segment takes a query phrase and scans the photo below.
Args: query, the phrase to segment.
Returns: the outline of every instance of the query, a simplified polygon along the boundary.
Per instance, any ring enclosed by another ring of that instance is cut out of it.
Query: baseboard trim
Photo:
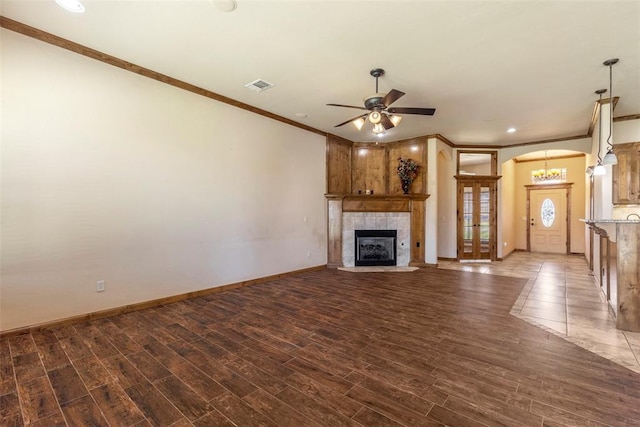
[[[68,325],[117,315],[162,305],[178,302],[186,299],[204,296],[239,288],[263,283],[287,277],[294,276],[308,272],[319,271],[327,268],[326,264],[282,273],[248,280],[220,286],[176,295],[113,308],[109,309],[42,323],[8,330],[4,331],[0,331],[0,338],[9,337],[28,333],[53,327]]]

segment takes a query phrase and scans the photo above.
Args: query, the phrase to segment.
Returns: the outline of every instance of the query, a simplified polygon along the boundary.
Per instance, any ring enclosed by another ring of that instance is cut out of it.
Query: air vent
[[[259,79],[245,85],[245,87],[258,92],[261,92],[271,88],[275,86],[274,85],[268,82],[261,79]]]

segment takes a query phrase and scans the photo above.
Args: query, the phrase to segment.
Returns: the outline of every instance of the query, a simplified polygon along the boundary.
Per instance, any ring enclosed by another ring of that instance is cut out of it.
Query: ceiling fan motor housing
[[[383,97],[384,99],[385,94],[377,93],[375,94],[370,96],[364,99],[364,104],[366,109],[373,110],[377,108],[382,110],[386,107],[382,104]]]

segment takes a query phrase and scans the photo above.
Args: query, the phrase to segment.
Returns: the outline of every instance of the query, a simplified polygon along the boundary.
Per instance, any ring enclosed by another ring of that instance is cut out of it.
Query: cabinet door
[[[633,143],[614,145],[614,151],[618,159],[618,164],[613,166],[613,204],[636,204],[640,203],[640,142]]]

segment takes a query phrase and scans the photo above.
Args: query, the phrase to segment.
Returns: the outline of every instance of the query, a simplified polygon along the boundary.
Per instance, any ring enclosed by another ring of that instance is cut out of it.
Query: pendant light
[[[600,156],[601,142],[602,118],[601,113],[599,119],[598,142],[598,156],[597,154],[598,159],[597,163],[593,170],[593,176],[599,176],[606,175],[606,170],[602,163],[602,160]],[[602,96],[608,89],[599,89],[594,92],[599,95],[599,106],[600,112],[602,105]]]
[[[609,101],[609,135],[607,141],[607,153],[603,159],[602,163],[608,165],[616,165],[618,162],[617,157],[613,151],[613,117],[614,99],[612,89],[612,67],[620,60],[617,58],[613,58],[606,61],[602,64],[609,67],[609,94],[610,92]]]

